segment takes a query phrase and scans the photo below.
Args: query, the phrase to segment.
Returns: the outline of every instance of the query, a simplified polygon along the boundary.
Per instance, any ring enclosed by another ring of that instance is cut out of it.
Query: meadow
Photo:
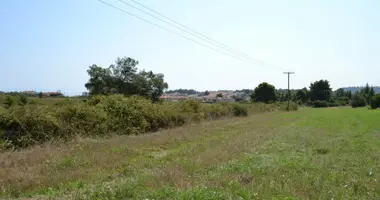
[[[64,143],[48,143],[17,151],[4,152],[0,154],[0,186],[2,199],[153,199],[380,199],[380,193],[380,154],[380,128],[378,124],[380,117],[380,110],[369,110],[365,108],[345,108],[302,108],[296,112],[286,112],[280,111],[257,114],[253,114],[248,117],[237,117],[194,123],[149,134],[137,135],[114,135],[108,138],[80,138]]]

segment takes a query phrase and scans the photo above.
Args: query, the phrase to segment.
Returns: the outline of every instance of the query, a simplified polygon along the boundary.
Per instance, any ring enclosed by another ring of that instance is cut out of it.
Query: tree
[[[43,98],[43,93],[41,92],[38,94],[39,98]]]
[[[111,93],[111,88],[115,87],[114,86],[112,80],[111,70],[109,69],[103,68],[98,66],[94,64],[95,65],[90,66],[88,70],[87,69],[88,74],[90,77],[89,81],[85,84],[85,86],[89,91],[90,95],[107,94]]]
[[[354,108],[359,107],[363,107],[367,105],[367,104],[366,100],[364,96],[358,92],[356,93],[352,96],[351,105]]]
[[[342,88],[340,88],[335,91],[335,95],[337,98],[342,97],[346,96],[345,95],[344,89]]]
[[[208,96],[210,94],[209,91],[206,90],[204,93],[204,96]]]
[[[310,97],[311,101],[322,100],[324,100],[329,101],[331,97],[331,91],[332,89],[330,87],[329,81],[325,80],[318,80],[320,81],[315,81],[315,82],[310,84]]]
[[[252,101],[270,103],[268,102],[274,101],[276,100],[276,96],[275,87],[265,82],[264,82],[260,84],[255,88],[253,93],[251,96]]]
[[[221,98],[223,97],[223,94],[222,93],[218,93],[216,96],[216,97]]]
[[[368,83],[367,83],[365,87],[364,88],[360,90],[360,92],[365,98],[367,102],[370,102],[373,95],[374,96],[375,94],[374,89],[371,85],[371,88]]]
[[[295,97],[295,99],[301,101],[302,103],[306,103],[308,99],[308,93],[307,88],[304,88],[300,90],[297,90]]]
[[[89,91],[91,95],[96,95],[101,94],[106,95],[111,94],[138,95],[148,97],[154,101],[158,101],[164,90],[168,88],[168,84],[164,80],[164,74],[155,74],[151,71],[147,71],[143,70],[137,73],[137,66],[139,62],[131,58],[127,57],[117,58],[114,64],[111,64],[109,68],[103,68],[96,65],[95,64],[89,67],[87,71],[90,77],[89,81],[84,85]]]
[[[346,95],[350,100],[352,97],[352,92],[351,91],[347,91],[346,94]]]
[[[369,94],[370,92],[370,87],[368,83],[366,85],[361,91],[362,94]]]
[[[376,109],[380,107],[380,94],[378,94],[376,95],[371,98],[371,102],[370,103],[371,109]]]
[[[177,89],[175,90],[170,90],[165,93],[169,93],[167,94],[174,93],[187,94],[191,95],[192,94],[197,94],[198,92],[196,90],[192,89]]]

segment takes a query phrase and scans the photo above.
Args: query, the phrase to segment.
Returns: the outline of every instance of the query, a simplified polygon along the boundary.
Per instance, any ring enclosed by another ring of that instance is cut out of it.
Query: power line
[[[240,57],[235,56],[219,50],[213,47],[203,44],[200,42],[191,38],[184,36],[180,34],[169,29],[154,23],[150,21],[138,16],[124,10],[106,2],[102,0],[96,0],[104,4],[120,11],[124,13],[134,17],[145,22],[157,27],[171,33],[183,38],[190,41],[202,46],[213,50],[219,53],[221,53],[230,57],[238,59],[247,62],[247,60],[245,60]],[[251,64],[255,64],[257,65],[259,63],[252,63],[252,61],[251,60]]]
[[[134,0],[129,0],[140,6],[164,18],[182,27],[184,27],[182,28],[181,28],[171,23],[161,19],[149,13],[126,2],[122,0],[118,0],[121,2],[140,11],[164,22],[181,30],[198,38],[202,39],[202,40],[219,47],[224,49],[228,51],[243,57],[247,59],[251,60],[260,64],[272,67],[281,69],[282,70],[286,70],[282,68],[259,60],[252,57],[246,54],[241,52],[213,39],[187,26],[182,24],[179,22],[160,13],[152,9],[147,6],[140,3]],[[183,28],[187,29],[188,30],[184,30]]]
[[[106,5],[122,12],[125,14],[129,15],[143,21],[152,25],[156,27],[164,30],[171,33],[190,41],[202,46],[213,50],[217,52],[228,56],[234,58],[247,62],[247,61],[251,61],[249,63],[262,66],[266,65],[270,66],[270,65],[264,63],[260,61],[255,60],[255,61],[243,59],[243,58],[232,55],[222,51],[218,49],[204,44],[198,41],[188,37],[182,35],[169,29],[152,22],[141,17],[131,13],[127,11],[113,5],[102,0],[96,0]],[[272,67],[276,67],[274,66],[272,66]]]
[[[160,18],[135,6],[128,3],[123,0],[117,0],[120,2],[148,15],[180,30],[206,42],[228,51],[232,53],[253,61],[264,65],[269,65],[248,55],[238,51],[232,48],[213,39],[203,34],[202,34],[195,30],[188,27],[152,9],[134,0],[129,0],[140,6],[162,17]],[[165,21],[168,20],[172,22],[174,23],[167,22],[169,21]],[[165,18],[167,20],[164,20],[161,18]],[[271,66],[274,67],[276,66]]]

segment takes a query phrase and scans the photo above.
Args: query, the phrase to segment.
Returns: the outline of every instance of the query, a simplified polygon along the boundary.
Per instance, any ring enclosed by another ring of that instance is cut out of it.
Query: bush
[[[66,137],[72,134],[89,135],[102,135],[107,133],[107,128],[105,124],[108,118],[106,114],[103,109],[83,103],[77,103],[60,107],[57,113],[57,117],[66,128],[65,133]]]
[[[350,105],[349,104],[349,98],[347,97],[340,97],[335,101],[342,106]]]
[[[329,103],[328,102],[323,100],[324,101],[317,100],[315,102],[314,100],[312,104],[314,108],[318,108],[327,107],[329,106]]]
[[[247,107],[239,104],[234,104],[233,107],[233,112],[234,116],[248,116],[248,111]]]
[[[5,113],[4,112],[0,113],[0,140],[4,141],[8,141],[12,146],[21,147],[25,147],[39,143],[47,141],[51,139],[60,137],[60,129],[59,122],[52,112],[51,109],[45,106],[29,106],[25,107],[16,107],[9,109],[9,111]]]
[[[364,96],[360,94],[355,94],[352,96],[351,105],[353,108],[360,107],[365,107],[367,104],[366,100]]]
[[[22,106],[28,104],[28,97],[24,95],[22,95],[20,96],[19,105],[21,105]]]
[[[335,101],[334,102],[330,102],[328,105],[330,106],[328,107],[336,107],[341,106],[341,104]]]
[[[372,97],[371,96],[371,100],[370,105],[371,109],[376,109],[380,107],[380,94],[378,94],[376,95]]]
[[[12,97],[8,95],[5,97],[4,103],[4,107],[8,108],[12,107],[12,106],[14,103],[14,101]]]

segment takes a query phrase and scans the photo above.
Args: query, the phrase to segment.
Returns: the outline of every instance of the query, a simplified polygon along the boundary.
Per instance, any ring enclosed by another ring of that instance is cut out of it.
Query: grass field
[[[52,144],[15,152],[0,153],[0,198],[21,199],[241,199],[380,199],[380,112],[376,110],[344,108],[317,109],[303,108],[296,112],[277,112],[254,115],[244,118],[235,118],[189,125],[147,135],[114,137],[107,139],[80,139],[68,144]]]

